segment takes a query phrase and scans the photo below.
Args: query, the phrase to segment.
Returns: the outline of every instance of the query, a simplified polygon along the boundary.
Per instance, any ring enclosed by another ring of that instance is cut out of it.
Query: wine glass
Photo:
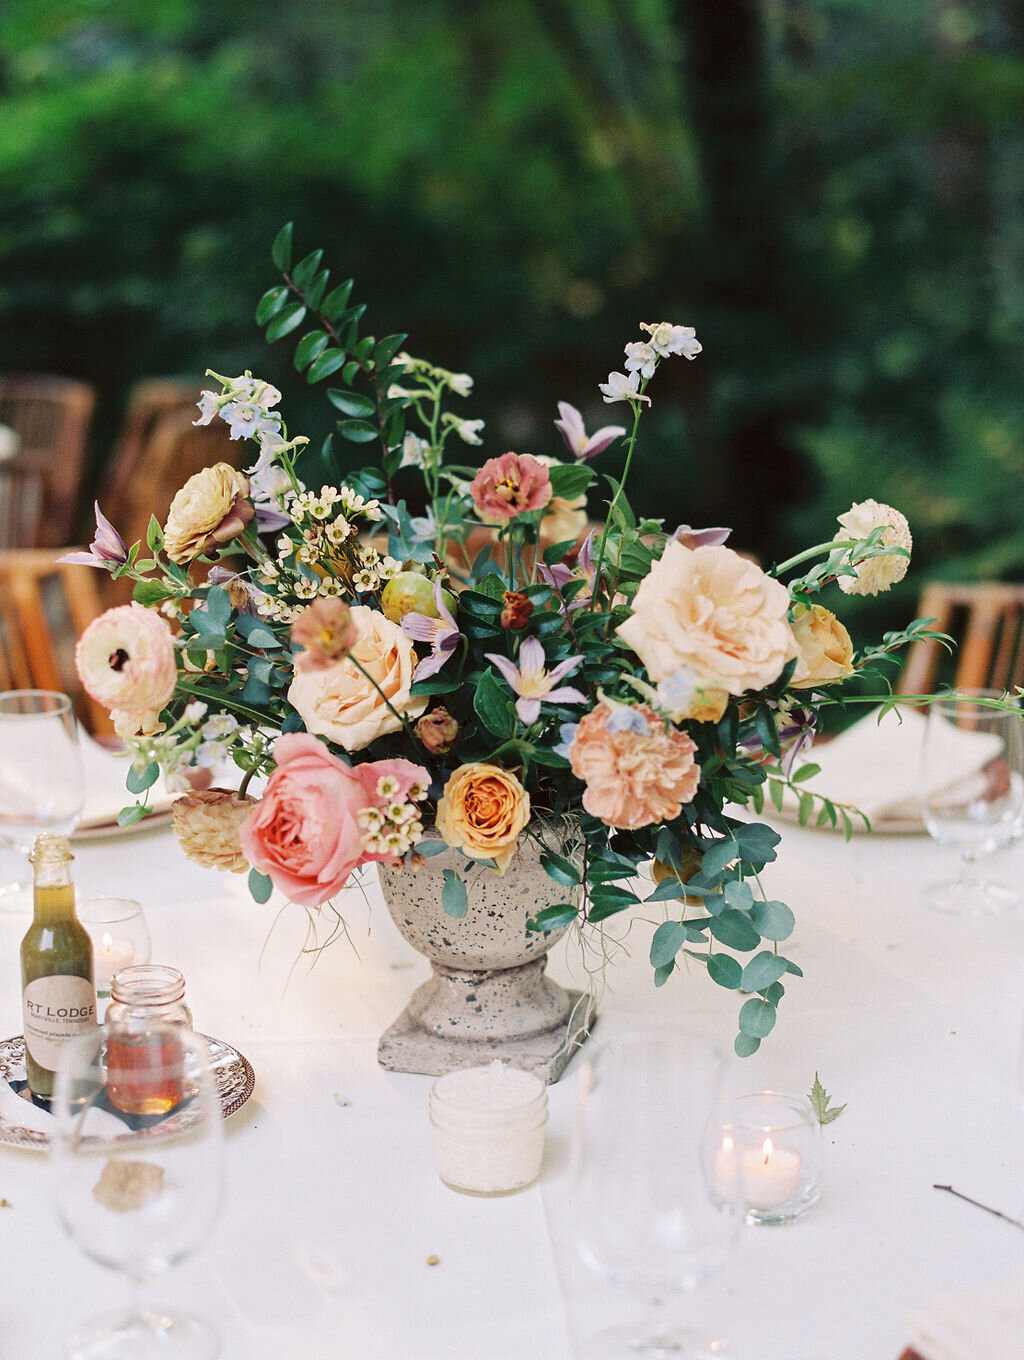
[[[67,1340],[69,1360],[210,1360],[219,1353],[220,1339],[215,1328],[193,1315],[145,1308],[142,1291],[152,1277],[192,1254],[209,1237],[219,1213],[223,1186],[223,1135],[221,1111],[205,1042],[183,1026],[158,1022],[108,1023],[67,1043],[57,1075],[52,1109],[58,1124],[53,1144],[56,1202],[60,1220],[74,1241],[92,1259],[129,1277],[135,1283],[131,1308],[97,1318]]]
[[[1018,904],[1019,891],[982,873],[984,856],[1006,845],[1020,833],[1024,794],[1024,715],[1021,711],[992,708],[982,701],[1003,697],[993,690],[963,690],[933,701],[929,707],[922,753],[922,812],[927,831],[940,844],[961,850],[961,871],[957,878],[930,885],[923,890],[926,900],[938,910],[968,916],[998,913]]]
[[[632,1325],[614,1327],[591,1338],[580,1353],[587,1360],[621,1360],[634,1356],[692,1358],[723,1355],[724,1343],[675,1326],[667,1316],[667,1302],[707,1277],[724,1262],[745,1217],[732,1137],[722,1137],[733,1125],[728,1069],[724,1056],[704,1038],[681,1033],[639,1032],[615,1037],[581,1073],[581,1099],[574,1142],[570,1221],[574,1243],[585,1264],[601,1276],[629,1288],[646,1302],[645,1315]]]
[[[31,689],[0,692],[0,843],[21,853],[21,862],[12,881],[0,882],[0,904],[19,907],[29,902],[31,892],[27,858],[36,834],[46,831],[69,835],[77,825],[86,796],[77,725],[69,696],[57,692]]]

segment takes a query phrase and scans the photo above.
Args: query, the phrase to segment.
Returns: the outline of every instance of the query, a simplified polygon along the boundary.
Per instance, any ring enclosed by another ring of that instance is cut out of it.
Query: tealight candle
[[[547,1093],[545,1084],[532,1074],[496,1060],[489,1065],[458,1070],[440,1077],[431,1090],[429,1107],[439,1174],[448,1187],[466,1193],[484,1196],[508,1194],[533,1184],[540,1174],[547,1117]]]
[[[767,1136],[760,1145],[744,1146],[739,1153],[740,1175],[746,1201],[753,1209],[771,1209],[794,1200],[798,1194],[803,1158],[797,1150],[788,1146],[776,1144]]]
[[[94,942],[94,978],[97,994],[101,996],[109,996],[112,976],[120,969],[135,963],[135,951],[133,941],[113,936],[108,932],[104,931],[99,942]]]

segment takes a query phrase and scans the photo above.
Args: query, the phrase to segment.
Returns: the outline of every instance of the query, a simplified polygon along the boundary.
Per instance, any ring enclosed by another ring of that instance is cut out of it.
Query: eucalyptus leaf
[[[658,926],[652,938],[650,949],[650,963],[656,968],[674,961],[679,950],[688,938],[682,922],[667,921]]]
[[[461,918],[465,916],[468,910],[468,893],[465,883],[455,870],[445,868],[443,872],[444,878],[444,884],[442,890],[442,906],[446,914],[454,918]]]
[[[133,764],[128,767],[125,783],[127,790],[133,794],[141,794],[154,785],[159,777],[160,770],[157,762],[149,762],[140,772]]]
[[[777,1015],[775,1006],[763,998],[755,997],[744,1003],[739,1012],[739,1025],[741,1032],[755,1038],[764,1039],[774,1027]]]
[[[248,887],[253,900],[260,904],[265,904],[271,897],[273,890],[273,884],[271,878],[267,875],[252,867],[248,875]]]

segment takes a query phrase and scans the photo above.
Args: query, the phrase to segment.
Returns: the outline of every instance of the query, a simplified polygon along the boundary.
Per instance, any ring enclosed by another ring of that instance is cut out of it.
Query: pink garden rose
[[[275,886],[293,902],[316,907],[338,893],[363,858],[362,828],[357,817],[369,800],[359,772],[331,754],[323,743],[309,734],[285,734],[275,741],[272,752],[277,765],[257,806],[241,827],[240,842],[248,863],[271,878]]]
[[[574,774],[586,784],[582,800],[585,809],[611,827],[630,829],[673,820],[694,796],[699,785],[700,769],[694,760],[695,744],[687,734],[669,725],[647,704],[618,709],[601,703],[581,720],[568,752]]]
[[[633,599],[633,615],[617,628],[618,634],[640,658],[654,682],[662,682],[686,666],[702,680],[736,695],[766,686],[778,678],[788,661],[797,655],[797,645],[787,620],[790,598],[784,586],[767,576],[757,565],[722,545],[687,548],[679,542],[669,542],[661,558],[655,562]]]
[[[117,734],[126,737],[159,730],[159,714],[173,695],[177,679],[177,669],[173,636],[167,623],[160,615],[136,603],[108,609],[88,625],[77,643],[75,654],[76,669],[86,692],[110,710]]]
[[[487,460],[471,482],[470,490],[476,510],[485,523],[506,522],[520,514],[544,508],[550,502],[553,494],[548,470],[535,457],[509,452],[499,457]]]

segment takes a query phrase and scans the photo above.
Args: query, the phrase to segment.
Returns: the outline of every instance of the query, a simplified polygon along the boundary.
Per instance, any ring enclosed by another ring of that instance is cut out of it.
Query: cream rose
[[[244,474],[224,462],[203,469],[191,477],[175,495],[171,503],[164,531],[165,549],[169,558],[178,563],[187,563],[220,544],[235,538],[253,519],[255,510],[248,498],[250,484]]]
[[[401,729],[401,718],[414,719],[424,712],[428,698],[410,698],[413,671],[417,662],[411,638],[383,614],[364,605],[351,608],[351,619],[359,634],[349,653],[335,664],[318,670],[297,670],[288,691],[288,700],[301,716],[309,732],[326,737],[349,751],[362,750],[380,736]]]
[[[788,620],[789,594],[781,584],[768,577],[757,565],[724,546],[702,546],[691,550],[673,541],[650,570],[633,600],[633,615],[617,628],[618,633],[640,658],[652,679],[658,684],[686,666],[700,678],[735,696],[771,684],[798,651]]]
[[[797,606],[791,626],[799,649],[797,664],[790,683],[792,687],[799,688],[830,684],[843,679],[852,673],[853,646],[847,630],[834,614],[820,605]]]
[[[529,821],[530,796],[514,774],[494,764],[476,763],[459,766],[448,779],[437,808],[436,823],[439,832],[446,843],[473,858],[494,860],[499,872],[504,873],[514,853],[518,837]]]

